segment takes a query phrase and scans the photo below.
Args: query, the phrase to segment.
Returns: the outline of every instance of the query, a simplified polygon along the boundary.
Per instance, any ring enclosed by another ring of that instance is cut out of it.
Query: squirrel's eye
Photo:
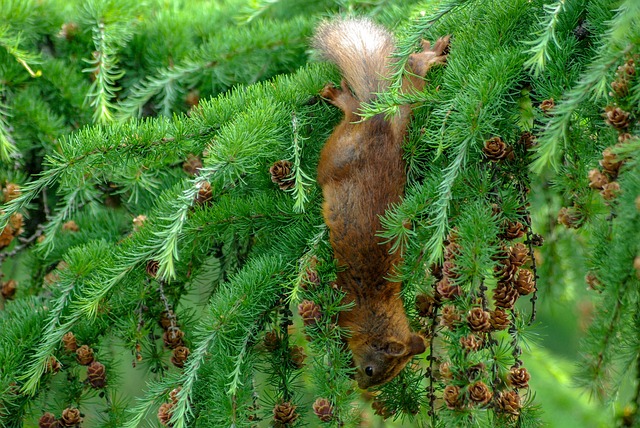
[[[373,376],[373,368],[371,366],[367,366],[365,369],[365,372],[367,376]]]

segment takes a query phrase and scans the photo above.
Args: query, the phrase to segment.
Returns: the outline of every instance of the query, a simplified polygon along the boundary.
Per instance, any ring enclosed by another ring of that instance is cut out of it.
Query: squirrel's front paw
[[[450,42],[450,35],[448,35],[438,39],[432,48],[429,41],[423,40],[422,45],[422,52],[409,55],[408,64],[411,71],[415,74],[424,77],[430,67],[434,64],[442,64],[446,63]]]
[[[327,83],[322,90],[320,94],[322,98],[329,100],[333,104],[343,110],[347,114],[353,113],[359,108],[359,103],[353,96],[348,88],[346,81],[344,79],[341,83],[341,88],[337,88],[333,83]]]

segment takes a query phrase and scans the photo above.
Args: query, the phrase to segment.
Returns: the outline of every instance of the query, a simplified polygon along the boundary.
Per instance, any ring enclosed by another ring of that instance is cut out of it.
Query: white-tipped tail
[[[366,18],[348,18],[323,22],[317,29],[313,41],[313,45],[324,57],[337,65],[356,96],[362,102],[369,101],[375,92],[383,92],[387,87],[389,82],[385,79],[390,73],[389,65],[391,61],[390,56],[396,47],[393,36],[383,27]]]

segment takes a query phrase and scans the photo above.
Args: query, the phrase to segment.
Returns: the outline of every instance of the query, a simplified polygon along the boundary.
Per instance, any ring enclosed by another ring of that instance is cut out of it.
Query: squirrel
[[[399,252],[390,253],[391,244],[380,239],[376,233],[381,230],[380,218],[391,205],[400,203],[403,196],[406,177],[402,146],[412,109],[411,105],[401,105],[397,116],[387,120],[382,113],[363,121],[358,112],[362,104],[376,99],[376,93],[384,92],[388,87],[394,61],[391,56],[395,49],[395,40],[388,30],[365,18],[349,18],[323,22],[318,26],[312,45],[324,57],[338,66],[343,76],[340,89],[327,83],[320,95],[345,113],[345,117],[333,132],[321,151],[317,176],[324,197],[323,216],[329,229],[330,241],[338,267],[336,285],[346,293],[343,303],[354,303],[353,307],[338,314],[338,324],[351,333],[344,339],[352,353],[356,380],[360,388],[365,389],[386,383],[395,377],[413,356],[425,352],[424,338],[412,332],[400,297],[401,283],[389,279],[403,259]],[[433,64],[445,64],[449,40],[448,36],[438,39],[432,49],[428,41],[422,41],[422,52],[409,55],[402,85],[402,93],[423,90],[425,83],[423,77]]]

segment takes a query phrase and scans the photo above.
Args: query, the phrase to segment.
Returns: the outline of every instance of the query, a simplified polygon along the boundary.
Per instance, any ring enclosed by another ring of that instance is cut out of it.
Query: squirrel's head
[[[374,341],[363,343],[352,349],[354,361],[356,368],[355,378],[360,388],[365,389],[386,383],[395,377],[405,366],[412,357],[425,351],[425,346],[424,339],[418,335],[413,333],[409,335],[408,340],[401,341],[396,338],[386,338],[380,341]]]

